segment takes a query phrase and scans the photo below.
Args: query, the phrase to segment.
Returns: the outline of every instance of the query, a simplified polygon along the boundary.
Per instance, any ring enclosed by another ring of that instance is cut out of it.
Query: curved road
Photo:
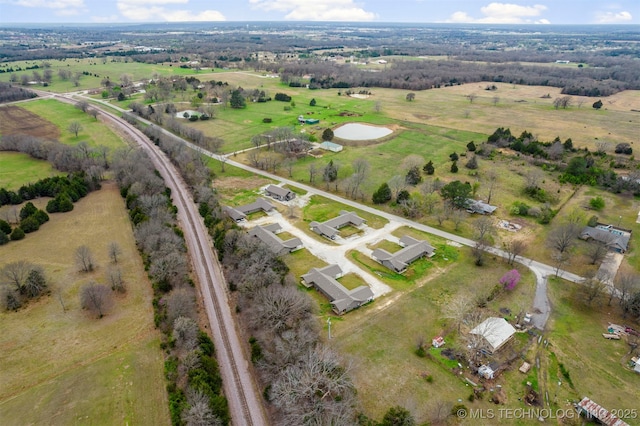
[[[178,207],[178,218],[181,223],[194,271],[197,276],[206,312],[209,320],[221,373],[225,395],[228,401],[233,424],[238,425],[253,425],[260,426],[268,424],[257,387],[249,370],[246,355],[242,348],[231,310],[228,303],[227,286],[216,257],[213,252],[210,239],[197,207],[189,195],[187,186],[167,157],[144,134],[121,118],[106,111],[100,111],[101,116],[107,121],[125,131],[148,155],[171,191],[173,203]],[[45,96],[50,96],[67,103],[77,103],[68,96],[54,95],[44,92]]]

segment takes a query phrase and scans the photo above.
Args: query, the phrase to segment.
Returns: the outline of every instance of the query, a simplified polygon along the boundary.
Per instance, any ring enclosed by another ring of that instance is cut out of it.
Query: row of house
[[[374,296],[372,290],[366,285],[360,286],[355,289],[351,290],[346,289],[337,279],[343,276],[343,271],[336,263],[323,268],[313,268],[306,274],[301,277],[303,285],[307,287],[313,286],[329,300],[333,310],[336,314],[341,315],[372,301]]]

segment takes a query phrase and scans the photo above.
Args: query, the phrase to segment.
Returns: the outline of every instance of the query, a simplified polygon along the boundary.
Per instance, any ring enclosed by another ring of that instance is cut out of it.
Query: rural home
[[[343,146],[329,141],[324,141],[319,145],[320,149],[321,149],[337,153],[343,150]]]
[[[576,409],[580,415],[584,415],[588,418],[592,419],[596,419],[602,424],[608,426],[628,426],[630,425],[587,397],[585,397],[576,405]]]
[[[497,207],[486,203],[480,200],[467,199],[466,206],[468,213],[475,213],[485,215],[491,215],[497,208]]]
[[[294,238],[284,241],[275,235],[283,230],[277,222],[266,226],[257,226],[249,231],[249,235],[260,239],[264,244],[268,246],[271,251],[277,254],[292,252],[302,248],[304,243],[298,238]]]
[[[347,289],[336,280],[344,274],[338,264],[333,264],[323,268],[313,268],[306,274],[301,277],[303,285],[307,287],[313,286],[329,300],[333,310],[336,314],[341,315],[359,307],[373,300],[373,292],[369,287],[364,285],[352,290]]]
[[[277,200],[282,201],[289,201],[295,198],[295,193],[288,189],[284,188],[274,185],[270,185],[265,188],[266,194]]]
[[[400,244],[403,248],[393,254],[383,249],[375,249],[372,253],[372,258],[388,268],[398,273],[402,273],[406,271],[408,265],[418,259],[426,256],[431,258],[434,254],[435,250],[426,240],[418,240],[408,236],[403,236],[400,240]]]
[[[620,253],[624,253],[627,251],[632,231],[625,229],[616,227],[612,225],[607,225],[599,223],[594,227],[587,226],[583,229],[580,235],[580,238],[587,241],[591,240],[599,242],[606,245],[611,250]]]
[[[470,334],[482,337],[482,343],[478,349],[484,349],[491,353],[494,353],[502,347],[512,338],[516,331],[514,327],[503,318],[493,317],[489,317],[480,324],[470,331]]]
[[[275,208],[270,202],[262,197],[254,202],[243,206],[233,207],[225,206],[224,209],[228,216],[236,222],[240,222],[246,220],[246,216],[250,214],[254,213],[258,211],[262,211],[266,213],[273,211]]]
[[[438,348],[444,345],[445,343],[445,341],[443,337],[441,336],[436,336],[436,337],[432,339],[432,345],[434,348]]]
[[[361,218],[355,213],[342,210],[337,217],[321,223],[314,221],[310,222],[310,229],[316,233],[332,240],[336,238],[339,233],[339,229],[345,226],[350,225],[357,227],[363,225],[366,221],[365,219]]]

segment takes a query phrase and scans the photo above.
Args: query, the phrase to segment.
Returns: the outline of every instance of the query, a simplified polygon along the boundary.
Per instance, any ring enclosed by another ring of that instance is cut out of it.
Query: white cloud
[[[631,14],[627,11],[623,11],[621,12],[600,12],[596,14],[596,22],[600,24],[607,24],[627,22],[631,21],[633,18]]]
[[[118,0],[117,5],[118,11],[126,18],[135,21],[164,21],[171,22],[194,21],[225,21],[224,14],[214,10],[206,10],[197,12],[181,9],[173,9],[165,7],[165,5],[183,4],[187,4],[189,0]]]
[[[543,18],[537,19],[543,12],[547,10],[547,6],[538,4],[531,6],[524,6],[515,4],[494,2],[480,8],[483,17],[475,18],[465,12],[461,11],[456,12],[451,15],[448,22],[461,23],[481,23],[504,24],[530,23],[549,24],[549,20]]]
[[[8,1],[7,3],[23,7],[40,8],[57,9],[80,8],[85,7],[84,0],[52,0],[54,1],[46,0],[15,0],[13,1]]]
[[[249,0],[254,8],[265,10],[265,11],[286,13],[285,19],[289,20],[320,21],[370,21],[376,19],[376,14],[371,12],[366,11],[352,0],[316,0],[314,3],[307,0]]]

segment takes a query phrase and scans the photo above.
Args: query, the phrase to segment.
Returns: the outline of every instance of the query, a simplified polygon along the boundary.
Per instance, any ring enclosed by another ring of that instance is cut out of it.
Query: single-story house
[[[361,218],[355,213],[341,210],[339,216],[321,223],[314,221],[310,223],[310,229],[316,233],[332,240],[339,234],[339,229],[345,226],[350,225],[357,227],[362,226],[366,221],[365,219]]]
[[[499,364],[498,364],[494,362],[487,365],[481,365],[478,369],[478,375],[488,380],[496,378],[495,377],[495,375],[499,368]]]
[[[326,150],[333,152],[339,152],[343,150],[343,146],[339,144],[337,144],[333,142],[327,141],[323,141],[319,146],[321,149]]]
[[[373,300],[373,291],[367,286],[360,286],[352,290],[347,289],[336,280],[344,274],[338,264],[333,264],[323,268],[313,268],[306,274],[301,277],[303,285],[309,287],[313,286],[329,300],[333,310],[336,314],[341,315],[359,307]]]
[[[610,250],[620,253],[624,253],[627,251],[632,231],[610,225],[598,223],[595,227],[588,226],[583,229],[580,235],[580,238],[587,241],[592,240],[605,244]]]
[[[480,200],[467,199],[466,206],[468,213],[475,213],[485,215],[491,215],[497,208],[497,207],[486,203]]]
[[[276,223],[265,226],[257,226],[249,231],[249,235],[259,238],[264,244],[268,246],[270,250],[277,254],[292,252],[302,248],[303,246],[302,241],[298,238],[294,238],[284,241],[275,235],[283,230],[280,225]]]
[[[418,240],[408,236],[405,236],[400,239],[400,245],[404,247],[393,254],[383,249],[376,249],[371,253],[374,259],[388,268],[398,273],[403,273],[407,269],[408,265],[418,259],[426,256],[431,257],[435,254],[435,250],[426,240]]]
[[[234,221],[239,222],[245,220],[247,215],[254,213],[258,211],[262,211],[266,213],[273,211],[275,208],[269,201],[263,198],[259,198],[259,199],[252,203],[246,205],[235,207],[224,206],[225,211]]]
[[[494,353],[502,347],[512,338],[516,331],[514,327],[503,318],[493,317],[489,317],[480,324],[470,331],[470,334],[481,336],[483,339],[483,343],[479,349],[485,349],[492,353]]]
[[[584,397],[576,406],[576,410],[580,415],[584,415],[589,418],[594,418],[598,420],[600,424],[608,426],[630,426],[621,419],[587,397]]]
[[[294,199],[296,195],[293,191],[279,186],[273,185],[268,185],[265,190],[266,194],[277,200],[282,201],[288,201]]]

